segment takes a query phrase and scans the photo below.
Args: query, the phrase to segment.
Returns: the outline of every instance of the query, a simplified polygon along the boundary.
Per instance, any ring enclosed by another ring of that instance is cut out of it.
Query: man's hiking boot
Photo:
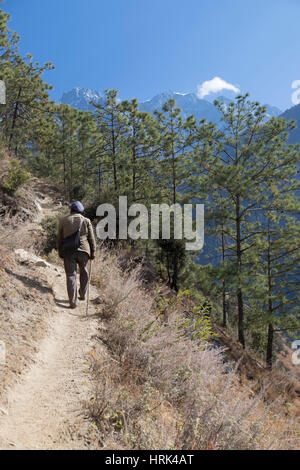
[[[79,296],[78,294],[78,298],[80,301],[84,301],[85,300],[85,296],[82,296],[80,293],[80,291],[78,292]]]
[[[76,303],[70,303],[70,307],[71,309],[75,309],[77,305]]]

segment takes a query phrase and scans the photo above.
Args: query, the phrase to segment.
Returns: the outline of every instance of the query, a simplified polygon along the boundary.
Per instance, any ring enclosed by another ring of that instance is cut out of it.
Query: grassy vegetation
[[[11,160],[10,163],[6,180],[4,184],[4,188],[10,195],[14,195],[18,189],[28,181],[30,177],[27,171],[23,168],[18,160]]]
[[[94,269],[94,282],[99,288],[99,313],[105,322],[105,328],[101,329],[99,339],[106,345],[111,356],[102,357],[92,356],[92,364],[96,386],[93,400],[88,404],[89,412],[98,428],[105,448],[157,449],[282,449],[295,448],[297,435],[295,424],[280,411],[280,403],[266,403],[263,392],[255,394],[247,385],[241,385],[237,365],[233,366],[224,361],[224,351],[207,344],[208,339],[207,324],[199,325],[199,331],[203,328],[205,341],[194,335],[187,321],[192,307],[185,301],[173,301],[170,292],[160,287],[160,300],[156,290],[146,289],[141,281],[139,268],[124,274],[119,267],[117,255],[102,249]]]

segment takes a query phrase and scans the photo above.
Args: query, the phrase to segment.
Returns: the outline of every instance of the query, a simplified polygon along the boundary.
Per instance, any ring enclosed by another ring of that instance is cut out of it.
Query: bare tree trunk
[[[237,253],[237,274],[239,278],[240,283],[240,279],[242,264],[242,259],[241,236],[241,229],[240,206],[240,201],[239,196],[237,196],[236,205],[236,231],[237,247],[236,245]],[[244,325],[244,308],[243,295],[241,287],[239,286],[237,294],[238,314],[238,335],[239,341],[242,345],[245,349]]]
[[[133,145],[132,154],[132,190],[133,202],[135,202],[136,192],[136,150],[135,145]]]
[[[9,140],[9,149],[10,153],[12,149],[12,143],[14,130],[15,128],[18,115],[18,111],[20,102],[19,103],[20,99],[22,90],[22,87],[19,87],[18,95],[17,98],[17,102],[16,100],[13,116],[11,130]]]
[[[226,283],[224,279],[222,281],[222,297],[223,317],[223,327],[226,328],[227,326],[227,321],[226,302]],[[222,262],[224,267],[225,257],[225,241],[223,225],[222,223]]]
[[[113,115],[111,120],[112,126],[112,145],[113,163],[113,167],[114,183],[114,187],[117,192],[118,186],[117,172],[116,155],[116,141],[115,134],[114,121],[114,117]]]
[[[268,244],[267,259],[268,281],[268,294],[269,298],[268,303],[268,307],[270,318],[273,314],[272,290],[272,284],[271,261],[271,257],[270,248],[271,240],[269,222],[268,225]],[[273,348],[274,330],[273,325],[269,322],[268,329],[267,347],[266,354],[266,363],[269,370],[273,369],[272,368],[273,356]]]
[[[98,195],[100,199],[101,191],[101,166],[99,163],[98,168]]]
[[[270,323],[268,326],[268,335],[267,344],[266,361],[268,369],[270,370],[272,369],[273,357],[273,348],[274,330],[273,325]]]

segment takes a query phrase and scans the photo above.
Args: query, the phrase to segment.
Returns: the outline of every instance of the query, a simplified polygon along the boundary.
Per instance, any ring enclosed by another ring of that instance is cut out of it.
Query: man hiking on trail
[[[77,201],[70,204],[70,214],[60,219],[58,228],[57,239],[57,244],[59,256],[64,259],[64,265],[66,274],[68,295],[70,304],[70,308],[76,308],[77,302],[77,265],[78,263],[80,274],[80,279],[79,300],[85,300],[89,281],[89,276],[87,266],[89,259],[93,260],[95,258],[96,244],[91,221],[83,216],[84,208],[81,202]]]

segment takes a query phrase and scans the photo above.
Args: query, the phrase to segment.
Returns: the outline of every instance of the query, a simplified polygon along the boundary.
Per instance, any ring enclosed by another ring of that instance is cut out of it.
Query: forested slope
[[[151,114],[140,110],[137,100],[119,102],[117,91],[108,89],[102,103],[95,103],[95,112],[80,111],[63,104],[58,105],[50,100],[48,92],[51,87],[43,81],[43,72],[53,68],[52,64],[39,65],[31,56],[21,57],[18,47],[18,36],[7,29],[7,14],[0,12],[0,49],[1,79],[5,81],[7,89],[7,104],[0,107],[0,137],[2,146],[10,155],[6,176],[1,185],[1,198],[6,207],[21,183],[26,182],[26,170],[38,177],[50,178],[60,188],[63,200],[82,199],[87,209],[86,213],[94,219],[96,207],[105,201],[118,207],[119,196],[127,196],[128,204],[143,203],[149,210],[154,203],[179,204],[190,203],[196,200],[205,204],[205,232],[215,239],[211,248],[219,261],[215,265],[194,263],[200,253],[188,253],[184,247],[184,240],[140,240],[127,242],[141,257],[145,256],[172,290],[177,293],[188,288],[191,299],[199,306],[201,315],[209,313],[213,322],[224,327],[245,348],[249,347],[271,369],[281,344],[281,336],[288,333],[291,338],[299,329],[299,223],[294,216],[299,210],[297,191],[300,185],[297,177],[300,155],[298,147],[288,144],[288,135],[294,127],[282,117],[266,120],[267,110],[258,103],[252,103],[248,96],[240,96],[231,104],[215,103],[222,120],[222,130],[212,123],[196,120],[193,115],[183,119],[175,101],[170,98],[163,106],[162,111]]]

